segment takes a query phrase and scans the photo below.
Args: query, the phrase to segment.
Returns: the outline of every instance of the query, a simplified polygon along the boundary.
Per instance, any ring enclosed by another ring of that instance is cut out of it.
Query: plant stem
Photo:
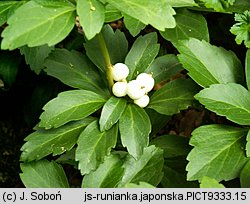
[[[114,83],[112,76],[112,65],[110,59],[110,58],[106,44],[103,36],[102,33],[99,33],[97,36],[98,38],[101,50],[104,60],[106,69],[106,76],[108,83],[109,88],[110,92],[112,89],[112,85],[113,87]]]

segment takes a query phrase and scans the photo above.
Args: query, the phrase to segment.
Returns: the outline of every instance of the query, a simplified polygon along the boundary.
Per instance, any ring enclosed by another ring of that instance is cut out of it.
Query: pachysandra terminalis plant
[[[250,51],[246,52],[244,70],[242,63],[233,51],[211,44],[205,14],[216,12],[229,15],[235,15],[235,23],[230,30],[236,37],[236,43],[243,43],[249,48],[250,4],[249,0],[197,0],[158,0],[31,0],[29,1],[0,1],[1,50],[20,50],[26,62],[35,73],[48,75],[56,78],[69,87],[44,105],[39,123],[34,127],[34,132],[27,136],[21,150],[21,179],[26,187],[71,187],[63,168],[65,164],[74,166],[82,175],[82,187],[200,187],[226,187],[227,181],[239,179],[241,187],[249,187],[250,165],[250,136],[249,132],[250,118],[250,96],[249,89]],[[159,131],[163,128],[173,115],[190,107],[213,112],[220,116],[224,116],[232,123],[199,125],[192,133],[191,138],[174,135],[160,135]],[[174,46],[178,54],[167,54],[162,45],[157,42],[159,37]],[[5,77],[7,72],[0,73],[2,82],[12,84],[17,72],[12,72],[12,78]],[[125,25],[122,29],[114,28],[113,23],[117,20]],[[180,77],[180,72],[189,74]]]

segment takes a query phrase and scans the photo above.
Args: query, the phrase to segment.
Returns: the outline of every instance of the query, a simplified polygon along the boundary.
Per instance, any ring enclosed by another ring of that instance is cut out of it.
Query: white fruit
[[[117,81],[121,81],[125,80],[129,73],[129,69],[128,68],[125,64],[121,63],[116,63],[112,68],[112,74],[113,80]]]
[[[150,99],[148,95],[145,95],[140,98],[136,100],[134,100],[134,103],[141,107],[142,108],[146,107],[149,103]]]
[[[137,80],[134,80],[130,81],[127,85],[127,94],[131,99],[135,100],[140,98],[145,94],[145,90]]]
[[[153,89],[155,82],[152,76],[152,74],[142,73],[138,75],[136,79],[141,85],[143,87],[144,87],[146,93],[150,92]]]
[[[118,97],[122,97],[126,96],[127,86],[127,82],[117,82],[113,85],[112,90],[113,94]]]

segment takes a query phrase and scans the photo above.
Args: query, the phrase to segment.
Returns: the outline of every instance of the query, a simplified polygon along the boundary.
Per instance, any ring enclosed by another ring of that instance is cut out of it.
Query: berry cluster
[[[122,63],[118,63],[113,66],[112,71],[112,76],[114,81],[116,81],[112,88],[112,91],[115,96],[119,97],[123,97],[127,95],[133,100],[134,100],[134,103],[143,108],[147,106],[148,105],[150,100],[148,95],[146,94],[149,92],[153,89],[155,83],[152,74],[142,73],[140,73],[135,80],[132,80],[128,82],[127,83],[126,79],[129,74],[129,70],[127,66]]]

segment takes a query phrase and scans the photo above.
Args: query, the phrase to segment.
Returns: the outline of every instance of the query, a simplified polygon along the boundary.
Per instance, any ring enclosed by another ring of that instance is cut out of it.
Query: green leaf
[[[154,146],[150,146],[146,148],[145,148],[143,152],[143,155],[137,160],[136,160],[131,156],[129,154],[123,166],[125,170],[123,178],[118,187],[124,187],[126,184],[131,183],[146,182],[154,186],[157,186],[161,180],[163,175],[162,170],[164,161],[163,156],[163,152],[161,149],[157,148]]]
[[[239,84],[230,83],[228,84],[216,84],[212,85],[208,88],[204,89],[198,93],[195,97],[202,104],[208,109],[220,115],[225,116],[230,120],[241,125],[250,125],[250,94],[243,86]]]
[[[197,182],[191,182],[186,180],[186,176],[187,172],[185,170],[187,163],[186,157],[189,152],[191,148],[188,144],[188,138],[182,137],[183,136],[171,135],[161,135],[163,136],[159,136],[152,140],[150,144],[152,144],[162,149],[164,152],[165,163],[163,168],[164,174],[164,175],[161,181],[161,185],[165,188],[184,188],[197,187]]]
[[[196,84],[191,80],[187,79],[177,79],[166,84],[155,92],[151,97],[151,100],[147,108],[151,108],[162,114],[169,115],[175,114],[179,112],[179,111],[187,108],[193,104],[194,98],[193,96],[198,92],[198,88]]]
[[[87,174],[91,172],[89,171],[96,170],[98,166],[102,163],[103,163],[105,156],[110,154],[111,148],[114,148],[116,144],[118,131],[117,125],[113,126],[110,130],[102,132],[100,132],[99,128],[98,121],[94,121],[89,125],[86,128],[81,134],[79,138],[77,143],[78,145],[76,151],[76,161],[79,161],[79,165],[78,167],[83,175]]]
[[[249,183],[250,179],[250,161],[248,161],[241,171],[240,176],[241,189],[242,188],[250,188],[250,181]]]
[[[246,53],[245,67],[246,81],[249,92],[250,90],[250,49],[248,49]]]
[[[165,28],[172,28],[176,26],[174,17],[173,16],[175,13],[174,9],[172,8],[166,0],[150,1],[152,0],[118,0],[120,1],[114,0],[107,0],[108,4],[109,3],[124,13],[134,18],[139,20],[143,23],[147,25],[150,24],[157,29],[164,32]]]
[[[74,14],[75,7],[69,2],[61,0],[56,2],[58,6],[52,7],[53,6],[47,7],[39,4],[39,3],[32,1],[26,3],[15,11],[15,13],[9,18],[7,22],[9,25],[2,33],[3,39],[1,43],[1,49],[8,49],[12,50],[16,48],[20,47],[24,45],[31,47],[47,44],[51,46],[56,44],[65,38],[70,32],[75,24],[75,12]]]
[[[157,43],[157,34],[154,32],[138,37],[134,43],[126,57],[125,62],[125,63],[128,67],[130,71],[129,75],[126,80],[130,80],[133,79],[138,75],[138,71],[140,73],[145,71],[151,64],[157,55],[159,51],[160,46]]]
[[[124,188],[155,188],[155,186],[152,186],[152,185],[145,182],[139,182],[138,184],[132,183],[128,183],[124,185]]]
[[[57,159],[56,160],[57,163],[64,164],[72,165],[75,169],[77,169],[78,163],[79,162],[75,161],[75,154],[76,148],[73,148],[69,151],[68,151],[63,154]]]
[[[69,123],[56,129],[46,130],[42,129],[38,129],[36,132],[32,133],[24,139],[27,142],[22,146],[21,151],[23,151],[21,155],[21,161],[27,161],[38,160],[52,153],[54,157],[55,156],[63,153],[67,151],[71,150],[76,143],[80,134],[87,125],[93,121],[93,118],[86,118],[79,121]]]
[[[168,4],[172,6],[173,7],[188,7],[188,6],[190,7],[195,6],[197,5],[194,0],[177,0],[179,1],[173,0],[168,0]]]
[[[171,29],[166,29],[165,31],[161,32],[160,32],[163,37],[173,43],[178,43],[179,40],[183,40],[191,38],[191,37],[196,38],[202,40],[209,41],[209,36],[207,24],[206,20],[201,14],[190,11],[186,9],[178,9],[175,17],[176,23],[176,27]]]
[[[113,96],[104,104],[104,105],[102,110],[100,120],[99,119],[100,129],[101,131],[108,130],[115,124],[117,123],[126,107],[127,102],[128,101],[122,98],[117,98]]]
[[[163,188],[198,188],[198,182],[191,181],[187,181],[186,178],[187,173],[185,170],[185,168],[187,164],[187,162],[185,158],[186,156],[184,157],[176,157],[168,159],[165,159],[165,163],[163,169],[164,175],[161,181],[161,184]]]
[[[29,91],[29,95],[25,96],[27,97],[27,101],[25,103],[23,107],[23,116],[25,121],[29,127],[33,127],[37,124],[37,120],[42,112],[42,109],[45,104],[49,101],[57,96],[58,92],[60,92],[61,88],[58,81],[48,77],[38,77],[33,78],[33,74],[28,76],[32,76],[33,80],[37,79],[36,80],[34,84],[34,80],[32,86],[33,86]]]
[[[103,5],[99,1],[95,0],[80,0],[82,1],[77,1],[77,12],[79,16],[80,22],[83,29],[85,35],[88,40],[92,39],[96,34],[100,32],[104,23],[105,17],[105,9]]]
[[[216,11],[221,12],[225,12],[225,11],[228,7],[233,5],[235,1],[236,0],[202,0],[200,1],[204,2],[206,7],[208,8],[212,8]]]
[[[146,108],[145,110],[147,113],[150,119],[152,128],[150,135],[151,137],[157,134],[162,128],[166,126],[167,122],[171,119],[171,116],[163,115],[155,111],[156,110]]]
[[[123,161],[118,154],[112,154],[106,157],[105,156],[104,162],[95,170],[84,176],[82,184],[82,188],[115,188],[118,184],[122,177],[124,172],[124,170],[122,166],[123,165]]]
[[[250,1],[246,0],[236,0],[232,6],[228,6],[230,7],[226,9],[227,12],[236,13],[242,13],[247,10],[246,9],[246,8],[250,8]]]
[[[65,5],[69,5],[73,6],[75,5],[72,1],[74,0],[32,0],[33,1],[37,3],[42,6],[46,7],[50,7],[59,8]],[[28,1],[26,0],[24,0],[26,1]],[[29,2],[30,0],[28,0]]]
[[[2,26],[13,13],[16,9],[25,3],[26,2],[18,1],[3,1],[1,2],[0,3],[0,26]]]
[[[155,84],[168,80],[174,76],[179,72],[184,69],[180,63],[176,55],[172,54],[166,54],[168,55],[161,56],[156,58],[153,62],[145,71],[147,73],[152,73],[155,81]]]
[[[180,136],[174,135],[163,135],[157,137],[150,142],[150,144],[160,148],[164,150],[164,158],[171,158],[179,156],[186,156],[189,152],[191,149],[189,145],[188,144],[189,141],[188,138]]]
[[[7,83],[9,87],[10,86],[15,82],[17,73],[18,71],[20,60],[20,58],[16,56],[9,53],[0,53],[0,80],[1,78],[6,85]]]
[[[104,4],[108,3],[106,1],[106,0],[97,0]]]
[[[124,15],[124,23],[127,29],[128,29],[130,33],[133,37],[137,36],[140,32],[142,30],[147,26],[138,20],[128,15],[124,14],[123,17]]]
[[[236,36],[235,40],[237,44],[241,44],[244,41],[245,46],[248,48],[250,48],[250,37],[249,39],[250,31],[250,11],[244,11],[244,13],[240,14],[235,13],[235,21],[237,21],[237,23],[232,26],[230,30],[230,32]]]
[[[112,65],[113,64],[120,62],[124,62],[125,58],[127,54],[128,47],[128,43],[125,36],[123,32],[122,32],[118,29],[114,32],[110,25],[105,25],[102,31],[102,34],[105,40],[106,44],[109,54]],[[96,37],[89,41],[87,41],[84,45],[86,52],[87,55],[90,59],[101,71],[105,73],[106,68],[105,63],[103,57],[98,39],[97,35]]]
[[[250,157],[250,131],[249,129],[246,139],[247,143],[246,144],[246,153],[247,157]]]
[[[48,45],[44,45],[42,46],[32,47],[24,46],[20,48],[20,53],[25,56],[26,65],[27,64],[29,64],[31,69],[32,70],[37,74],[39,74],[44,67],[44,63],[46,58],[48,57],[52,50],[54,50],[54,46],[50,47]]]
[[[28,163],[22,163],[21,165],[21,169],[23,173],[19,174],[22,181],[26,188],[69,188],[69,184],[68,183],[67,178],[63,169],[62,166],[53,161],[50,162],[46,160],[41,160],[37,161]]]
[[[40,116],[41,121],[39,124],[40,127],[44,127],[47,129],[54,127],[56,128],[68,122],[83,119],[99,109],[106,101],[102,96],[90,91],[82,90],[74,90],[70,91],[66,91],[61,93],[54,99],[48,102],[43,108],[44,112]]]
[[[221,2],[220,2],[217,0],[203,0],[203,2],[201,1],[196,1],[198,6],[199,7],[193,8],[189,8],[199,11],[210,12],[214,12],[214,10],[211,5],[211,8],[207,8],[205,5],[205,1],[213,1],[214,5],[217,4],[219,5],[219,9],[224,9],[220,12],[223,13],[231,14],[234,13],[242,13],[248,9],[246,8],[250,8],[250,1],[246,0],[233,0],[235,2],[231,5],[232,4],[228,4],[228,7],[224,6],[224,8],[220,8],[222,7],[220,6],[224,4],[219,4],[223,1],[227,1],[225,0],[220,0]],[[229,1],[227,2],[231,1],[231,0],[227,0]]]
[[[218,184],[220,183],[214,179],[207,176],[204,176],[201,181],[200,186],[200,188],[225,188],[222,184]]]
[[[126,147],[130,155],[131,155],[138,160],[143,153],[143,149],[148,146],[149,140],[149,134],[151,130],[151,125],[150,120],[147,114],[143,109],[138,106],[133,104],[129,104],[123,113],[119,121],[119,128],[121,136],[121,141],[123,146]]]
[[[243,69],[240,61],[237,57],[232,51],[228,51],[221,47],[217,47],[212,45],[207,42],[203,41],[199,41],[198,39],[190,38],[189,40],[185,40],[178,42],[177,48],[180,53],[178,57],[180,61],[183,65],[189,72],[190,77],[196,82],[203,87],[207,87],[212,84],[225,83],[233,82],[237,83],[241,83],[243,80]]]
[[[118,20],[123,17],[123,16],[120,11],[111,5],[109,4],[108,3],[105,7],[105,22],[112,22]]]
[[[108,90],[106,86],[104,86],[105,83],[101,79],[100,74],[97,69],[87,57],[81,53],[73,50],[69,51],[65,49],[57,49],[53,52],[52,52],[46,60],[44,66],[46,67],[45,71],[50,75],[57,78],[64,83],[74,88],[84,89],[106,96],[108,95]]]
[[[109,54],[112,65],[118,62],[122,62],[124,61],[128,51],[128,42],[126,38],[125,34],[118,29],[114,31],[113,30],[111,26],[107,25],[105,25],[102,32]],[[97,50],[94,51],[97,52]]]
[[[245,129],[230,126],[222,125],[205,125],[207,126],[202,126],[194,130],[190,141],[190,145],[194,146],[187,158],[189,162],[186,168],[188,172],[187,177],[188,180],[201,180],[205,176],[207,176],[215,179],[219,182],[223,180],[227,181],[238,177],[242,168],[248,160],[245,155],[244,146],[245,148],[245,137],[247,133]]]

